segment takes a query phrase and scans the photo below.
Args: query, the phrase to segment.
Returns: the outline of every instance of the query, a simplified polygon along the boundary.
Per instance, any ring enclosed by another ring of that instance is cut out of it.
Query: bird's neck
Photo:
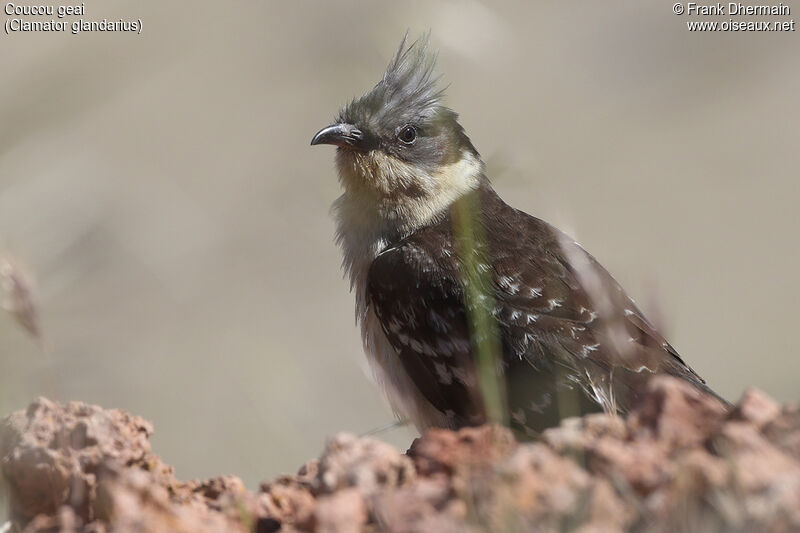
[[[357,299],[357,313],[364,309],[363,293],[369,268],[375,257],[390,246],[418,230],[441,220],[453,203],[464,195],[478,188],[484,180],[482,161],[470,152],[464,152],[459,160],[429,173],[387,177],[384,181],[398,181],[402,179],[413,185],[401,191],[387,191],[381,187],[372,187],[360,172],[357,176],[348,164],[339,164],[340,179],[345,189],[344,194],[334,203],[333,210],[337,225],[337,241],[343,251],[343,267],[348,275]]]

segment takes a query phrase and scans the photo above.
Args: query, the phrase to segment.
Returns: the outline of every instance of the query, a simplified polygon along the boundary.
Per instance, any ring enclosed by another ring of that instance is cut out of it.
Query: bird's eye
[[[398,139],[405,144],[410,145],[415,141],[417,136],[417,132],[415,127],[410,125],[405,125],[398,134]]]

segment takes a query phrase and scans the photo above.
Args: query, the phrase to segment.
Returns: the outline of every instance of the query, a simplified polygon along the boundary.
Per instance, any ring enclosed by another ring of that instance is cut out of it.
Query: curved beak
[[[344,148],[359,148],[359,144],[363,137],[363,133],[353,125],[344,123],[338,123],[326,127],[320,130],[312,139],[310,145],[326,144],[338,146]]]

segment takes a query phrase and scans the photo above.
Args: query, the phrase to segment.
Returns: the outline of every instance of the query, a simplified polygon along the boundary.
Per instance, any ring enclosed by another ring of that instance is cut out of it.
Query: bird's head
[[[405,37],[379,84],[363,96],[352,101],[341,110],[333,124],[320,130],[311,141],[311,145],[328,144],[337,146],[337,166],[345,192],[371,199],[385,209],[420,211],[439,211],[464,193],[477,187],[483,168],[479,155],[457,120],[457,114],[442,104],[443,90],[437,86],[438,78],[434,76],[435,56],[428,52],[428,36],[407,45]],[[424,219],[425,213],[412,213]]]

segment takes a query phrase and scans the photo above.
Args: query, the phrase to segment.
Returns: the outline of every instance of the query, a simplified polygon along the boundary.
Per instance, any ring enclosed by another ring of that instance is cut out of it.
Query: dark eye
[[[398,139],[402,142],[408,145],[412,144],[416,140],[417,134],[415,127],[410,125],[405,125],[398,134]]]

